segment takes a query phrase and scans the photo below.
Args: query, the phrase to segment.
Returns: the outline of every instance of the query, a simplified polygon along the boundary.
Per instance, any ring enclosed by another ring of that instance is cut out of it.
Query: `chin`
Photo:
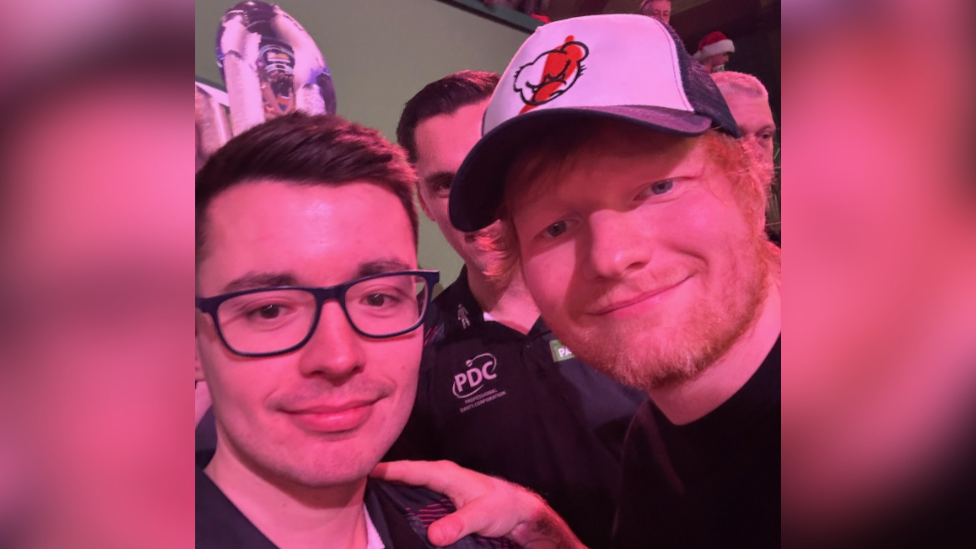
[[[581,360],[620,382],[646,391],[657,388],[676,385],[696,377],[714,361],[712,346],[703,334],[688,334],[686,327],[661,326],[640,318],[636,318],[593,326],[565,326],[558,330],[553,326],[553,330],[564,344]]]
[[[318,437],[314,435],[303,436],[301,440],[293,440],[261,449],[259,454],[253,454],[247,461],[263,470],[263,475],[272,482],[276,479],[284,483],[307,488],[320,489],[345,485],[361,481],[369,474],[392,444],[398,432],[390,432],[386,429],[379,431],[362,429],[348,436],[338,437]]]
[[[367,454],[352,448],[344,447],[326,455],[317,456],[302,463],[282,464],[278,468],[277,474],[288,481],[301,486],[311,488],[327,488],[354,483],[363,480],[380,460],[383,454],[371,449]]]

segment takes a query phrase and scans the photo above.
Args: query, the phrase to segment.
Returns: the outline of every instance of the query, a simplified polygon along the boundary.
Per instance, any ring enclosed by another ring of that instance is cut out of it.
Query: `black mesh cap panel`
[[[695,112],[700,115],[710,118],[713,122],[713,127],[720,128],[736,138],[740,138],[741,134],[724,98],[714,81],[701,64],[688,53],[681,39],[669,25],[664,25],[673,38],[676,46],[679,63],[679,68],[685,93]]]

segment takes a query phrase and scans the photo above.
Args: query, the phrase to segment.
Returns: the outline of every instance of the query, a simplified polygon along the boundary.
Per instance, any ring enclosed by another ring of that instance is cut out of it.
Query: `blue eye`
[[[665,180],[652,184],[649,190],[652,194],[657,195],[661,195],[671,191],[674,185],[674,180]]]

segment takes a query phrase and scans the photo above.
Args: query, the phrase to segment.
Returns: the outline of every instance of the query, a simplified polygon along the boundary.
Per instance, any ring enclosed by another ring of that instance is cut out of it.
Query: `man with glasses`
[[[366,481],[366,477],[401,432],[413,404],[423,340],[421,327],[437,272],[416,270],[417,220],[411,193],[415,175],[400,151],[378,133],[333,116],[289,115],[256,127],[230,141],[208,161],[196,177],[196,302],[197,380],[206,380],[211,391],[218,435],[214,456],[199,456],[196,483],[196,547],[427,547],[422,517],[447,510],[441,496],[426,491]],[[486,539],[467,539],[464,546],[490,544]]]

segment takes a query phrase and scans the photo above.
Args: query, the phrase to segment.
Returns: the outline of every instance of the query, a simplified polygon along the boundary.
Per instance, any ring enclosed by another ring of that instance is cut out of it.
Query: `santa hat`
[[[694,58],[700,61],[717,54],[734,52],[734,47],[733,42],[729,39],[720,31],[714,31],[705,36],[698,44],[698,51],[694,54]]]

